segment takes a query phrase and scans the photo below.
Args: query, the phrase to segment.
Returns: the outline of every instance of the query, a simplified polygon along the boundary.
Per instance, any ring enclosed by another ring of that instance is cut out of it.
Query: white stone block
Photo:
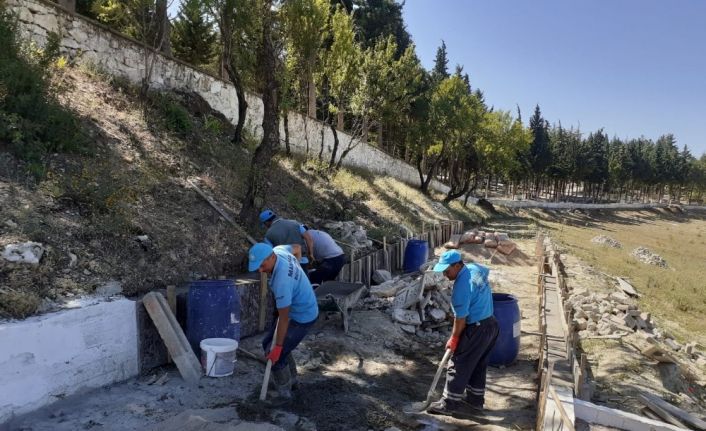
[[[26,320],[0,325],[0,419],[1,424],[13,414],[17,415],[29,412],[56,401],[56,394],[70,395],[80,390],[100,387],[130,378],[138,374],[136,302],[125,299],[120,299],[30,318]]]

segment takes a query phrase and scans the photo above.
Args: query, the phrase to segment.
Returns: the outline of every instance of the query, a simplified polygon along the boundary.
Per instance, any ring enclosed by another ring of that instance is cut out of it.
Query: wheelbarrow
[[[315,291],[317,302],[321,311],[331,311],[340,312],[342,316],[344,333],[348,333],[349,321],[354,306],[358,301],[363,293],[366,289],[365,285],[361,283],[353,283],[334,281],[328,281],[321,284]]]

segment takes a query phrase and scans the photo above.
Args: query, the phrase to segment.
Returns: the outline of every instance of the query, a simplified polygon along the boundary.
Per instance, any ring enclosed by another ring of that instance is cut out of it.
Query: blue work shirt
[[[284,246],[278,246],[273,249],[277,259],[269,282],[269,286],[274,295],[277,309],[290,307],[289,313],[290,319],[302,324],[311,322],[318,317],[318,307],[312,286],[303,270],[297,261],[295,256],[288,252]]]
[[[465,317],[468,324],[472,324],[487,318],[493,315],[493,305],[492,292],[488,280],[489,269],[479,264],[472,263],[464,266],[459,273],[454,283],[452,294],[452,298],[453,311],[456,318],[461,318]]]

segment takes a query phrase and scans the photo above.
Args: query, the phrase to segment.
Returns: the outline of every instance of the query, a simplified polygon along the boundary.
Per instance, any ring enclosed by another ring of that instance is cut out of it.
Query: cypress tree
[[[176,57],[185,61],[193,65],[199,66],[211,62],[214,57],[217,36],[213,28],[213,24],[208,18],[202,1],[198,0],[185,0],[181,5],[176,19],[173,24],[172,35],[172,48]]]

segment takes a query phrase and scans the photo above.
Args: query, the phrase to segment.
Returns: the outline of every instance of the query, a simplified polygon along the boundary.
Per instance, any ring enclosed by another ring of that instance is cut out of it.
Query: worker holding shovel
[[[488,357],[494,345],[499,332],[498,324],[493,315],[493,304],[492,293],[488,280],[489,269],[476,263],[464,264],[461,254],[455,250],[450,250],[443,253],[438,263],[434,266],[433,271],[443,273],[449,280],[454,281],[452,296],[453,311],[455,317],[451,336],[445,347],[453,352],[447,371],[446,382],[442,398],[427,408],[428,413],[455,416],[475,416],[483,412]]]
[[[276,402],[288,402],[293,397],[291,392],[296,383],[297,371],[292,352],[302,340],[316,321],[318,316],[318,305],[310,282],[294,255],[287,251],[286,247],[274,247],[265,243],[256,243],[249,251],[249,270],[269,274],[269,286],[274,296],[278,315],[278,322],[263,340],[263,348],[267,354],[266,359],[271,362],[273,381],[278,393]]]

